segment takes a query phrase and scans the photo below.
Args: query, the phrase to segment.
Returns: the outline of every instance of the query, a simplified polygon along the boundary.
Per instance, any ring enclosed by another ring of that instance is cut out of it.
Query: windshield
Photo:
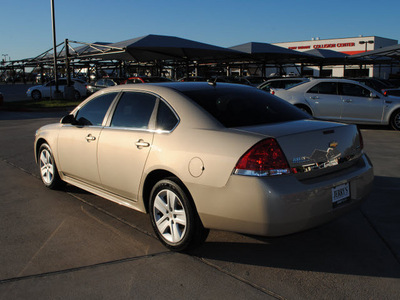
[[[244,88],[223,87],[225,88],[205,89],[199,90],[181,91],[187,96],[193,100],[226,127],[237,127],[276,123],[311,118],[308,114],[304,113],[290,104],[276,97],[254,88]]]

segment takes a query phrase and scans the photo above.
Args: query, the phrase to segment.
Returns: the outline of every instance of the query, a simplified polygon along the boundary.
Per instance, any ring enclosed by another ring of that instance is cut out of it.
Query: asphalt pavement
[[[400,299],[400,170],[400,133],[378,127],[366,127],[362,129],[366,151],[373,162],[376,175],[373,192],[361,208],[333,222],[304,232],[277,238],[267,238],[213,230],[203,246],[189,254],[173,253],[164,248],[154,236],[148,216],[131,210],[71,186],[61,191],[52,191],[42,185],[33,157],[33,140],[35,130],[42,125],[58,121],[64,112],[37,113],[11,112],[0,111],[0,270],[0,299],[152,299],[156,298],[171,299],[366,299]]]

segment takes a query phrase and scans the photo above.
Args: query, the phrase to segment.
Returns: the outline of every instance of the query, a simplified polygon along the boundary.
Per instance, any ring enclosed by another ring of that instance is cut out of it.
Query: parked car
[[[395,96],[400,96],[400,88],[398,88],[389,81],[383,79],[371,78],[355,78],[351,80],[354,80],[360,82],[370,87],[376,91],[377,91],[385,96],[390,96],[388,95]]]
[[[199,81],[202,82],[206,82],[207,80],[207,78],[206,77],[198,76],[190,76],[188,77],[184,77],[179,79],[178,81],[181,82],[192,82],[196,81],[195,82]]]
[[[172,80],[165,77],[153,76],[149,77],[145,76],[137,76],[135,77],[131,77],[126,80],[125,80],[124,84],[144,83],[150,83],[167,82],[171,82]]]
[[[276,89],[286,89],[291,87],[300,83],[307,82],[310,80],[306,78],[276,78],[274,79],[270,79],[259,85],[256,87],[264,91],[269,92],[271,91],[271,88]]]
[[[26,93],[28,97],[32,97],[33,99],[37,101],[43,98],[50,98],[54,92],[56,88],[55,84],[55,80],[51,80],[51,81],[43,85],[39,85],[35,86],[29,88]],[[77,80],[72,79],[73,86],[75,90],[74,93],[74,97],[77,101],[82,97],[86,96],[87,92],[86,91],[86,86]],[[67,85],[67,79],[61,77],[58,81],[59,87],[59,91],[63,93],[65,88]]]
[[[340,79],[315,79],[288,89],[281,89],[273,90],[274,94],[314,116],[320,118],[358,124],[386,125],[390,124],[393,129],[400,130],[400,97],[386,96],[366,86],[355,81]]]
[[[89,95],[94,93],[102,89],[109,87],[118,85],[123,83],[125,79],[121,78],[103,78],[98,80],[92,84],[88,84],[86,87],[87,88],[87,92]]]
[[[236,83],[243,84],[252,86],[256,87],[258,86],[267,80],[267,78],[266,77],[258,76],[246,76],[242,77],[237,77],[235,84]]]
[[[236,84],[192,82],[188,83],[176,82],[142,85],[120,85],[105,89],[89,97],[58,123],[42,127],[37,131],[34,146],[35,156],[43,183],[49,188],[57,188],[65,181],[117,203],[149,214],[154,231],[164,245],[172,250],[181,251],[197,246],[205,240],[210,228],[260,235],[278,236],[304,230],[329,221],[358,206],[371,190],[374,170],[363,151],[362,137],[356,126],[317,120],[276,97],[252,87]]]

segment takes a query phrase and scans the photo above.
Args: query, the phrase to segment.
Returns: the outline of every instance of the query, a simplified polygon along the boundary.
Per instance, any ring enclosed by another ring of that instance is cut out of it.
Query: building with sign
[[[399,44],[397,40],[375,36],[357,36],[359,37],[331,39],[321,39],[317,37],[307,41],[290,42],[274,43],[274,45],[298,51],[304,52],[316,49],[325,49],[339,52],[350,55],[351,55]],[[335,77],[343,77],[364,76],[384,78],[388,78],[390,74],[398,73],[399,68],[386,64],[377,64],[375,65],[342,65],[322,66],[308,66],[303,69],[303,74],[314,76]],[[298,73],[298,68],[292,68],[289,72]]]

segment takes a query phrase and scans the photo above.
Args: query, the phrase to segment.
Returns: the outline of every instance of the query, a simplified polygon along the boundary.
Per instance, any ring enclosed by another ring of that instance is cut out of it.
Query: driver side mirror
[[[370,93],[370,98],[379,98],[377,94],[373,92]]]
[[[65,124],[78,125],[78,121],[76,120],[74,115],[70,114],[69,114],[65,116],[61,119],[61,124]]]

